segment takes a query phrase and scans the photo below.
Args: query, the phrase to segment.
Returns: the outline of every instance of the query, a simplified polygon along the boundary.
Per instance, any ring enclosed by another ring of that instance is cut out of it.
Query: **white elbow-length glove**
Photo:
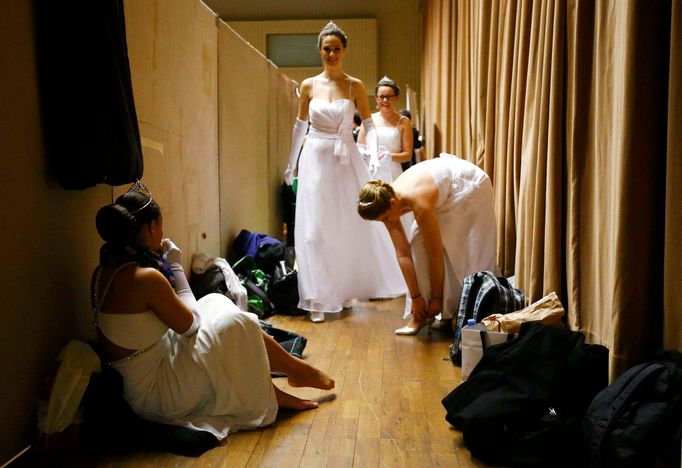
[[[365,131],[365,139],[367,148],[369,155],[369,161],[368,165],[371,176],[374,176],[380,166],[378,154],[378,137],[376,128],[371,117],[369,117],[361,121]]]
[[[200,317],[198,312],[196,299],[190,287],[182,266],[182,251],[169,239],[167,238],[162,240],[163,257],[169,263],[175,279],[175,292],[184,304],[192,311],[193,317],[193,321],[188,330],[181,334],[187,337],[197,334],[200,324]]]
[[[301,120],[297,118],[293,130],[290,156],[288,166],[284,173],[284,180],[287,185],[292,185],[295,171],[296,170],[298,158],[308,126],[307,120]]]

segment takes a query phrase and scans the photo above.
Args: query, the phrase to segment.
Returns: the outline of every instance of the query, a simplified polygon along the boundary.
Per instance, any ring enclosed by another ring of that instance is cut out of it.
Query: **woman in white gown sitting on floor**
[[[291,387],[334,388],[334,381],[326,374],[289,354],[268,335],[262,332],[256,316],[239,310],[225,295],[210,294],[196,301],[181,266],[181,251],[168,239],[164,239],[160,208],[143,185],[138,182],[113,204],[102,207],[97,214],[96,223],[98,232],[105,242],[100,251],[100,263],[93,276],[93,301],[97,331],[107,360],[123,377],[124,397],[136,413],[149,420],[208,431],[220,439],[237,430],[257,428],[272,423],[279,407],[301,410],[317,408],[317,402],[297,398],[278,389],[271,381],[271,371],[287,374]]]
[[[357,209],[362,219],[382,221],[389,232],[409,293],[404,316],[411,318],[406,326],[397,330],[395,334],[414,335],[438,318],[447,324],[458,311],[463,281],[466,276],[479,271],[491,271],[499,275],[496,259],[496,227],[492,185],[486,173],[475,165],[452,155],[441,153],[440,157],[421,162],[407,169],[391,184],[378,180],[369,181],[360,192]],[[400,216],[412,212],[415,218],[409,233],[405,232]]]

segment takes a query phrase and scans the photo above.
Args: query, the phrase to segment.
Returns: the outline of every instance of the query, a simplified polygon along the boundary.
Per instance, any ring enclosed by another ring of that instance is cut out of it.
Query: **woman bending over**
[[[496,260],[496,228],[492,186],[487,174],[475,165],[452,155],[441,153],[440,157],[421,162],[407,169],[391,185],[377,179],[367,183],[360,192],[357,210],[363,219],[382,221],[389,232],[409,293],[404,316],[411,318],[406,326],[395,331],[396,334],[413,335],[426,325],[430,325],[437,317],[447,324],[458,311],[463,281],[466,276],[479,271],[491,271],[499,275]],[[415,218],[409,233],[405,232],[399,216],[412,212]]]

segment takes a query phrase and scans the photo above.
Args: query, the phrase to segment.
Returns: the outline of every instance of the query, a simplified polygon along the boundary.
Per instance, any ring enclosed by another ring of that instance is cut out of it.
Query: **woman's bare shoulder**
[[[348,75],[348,79],[350,80],[353,90],[358,89],[365,90],[365,86],[362,80],[359,79],[355,77]]]
[[[402,128],[411,130],[412,126],[411,120],[407,117],[402,115],[400,115],[399,120],[399,126]]]
[[[111,280],[114,286],[122,287],[128,289],[135,289],[139,287],[144,287],[156,284],[160,281],[167,281],[165,277],[157,270],[151,267],[143,267],[135,263],[130,263],[117,270],[105,268],[101,275],[103,281],[107,281],[115,272],[115,277]]]
[[[299,92],[301,96],[310,96],[312,89],[314,77],[310,77],[305,79],[301,82],[301,83],[299,87]]]
[[[306,78],[301,82],[300,87],[301,89],[305,88],[309,88],[312,87],[312,84],[316,77],[310,77]]]
[[[143,267],[137,266],[137,267],[134,273],[135,280],[138,281],[141,286],[159,286],[157,285],[169,282],[162,273],[156,269],[151,267]]]
[[[424,167],[417,164],[408,169],[399,176],[394,183],[394,189],[403,196],[407,197],[414,203],[420,202],[429,205],[434,200],[434,195],[437,197],[438,188],[430,172]]]

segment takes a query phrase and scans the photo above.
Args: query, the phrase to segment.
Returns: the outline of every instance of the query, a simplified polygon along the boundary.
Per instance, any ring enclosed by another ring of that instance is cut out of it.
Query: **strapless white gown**
[[[381,223],[363,220],[357,213],[357,202],[360,189],[371,177],[352,137],[352,124],[355,108],[351,100],[343,99],[330,102],[314,97],[309,104],[309,118],[311,127],[299,159],[295,233],[295,245],[298,268],[300,308],[310,311],[325,312],[339,312],[348,300],[375,297],[394,297],[405,293],[406,288],[388,233]]]

